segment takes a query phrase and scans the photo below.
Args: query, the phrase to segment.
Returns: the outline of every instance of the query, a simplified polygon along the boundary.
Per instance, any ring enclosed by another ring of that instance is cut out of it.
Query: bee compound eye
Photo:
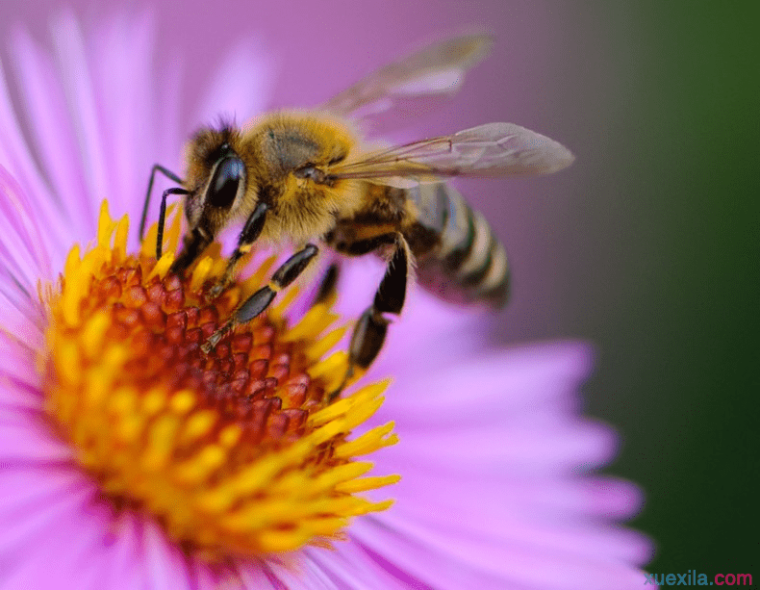
[[[240,184],[244,181],[245,173],[245,167],[241,159],[237,157],[229,157],[224,159],[218,164],[213,177],[209,186],[206,202],[210,205],[219,208],[229,209],[234,202],[239,190]]]

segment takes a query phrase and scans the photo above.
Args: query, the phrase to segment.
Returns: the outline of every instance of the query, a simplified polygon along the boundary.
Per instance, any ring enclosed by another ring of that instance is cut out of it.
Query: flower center
[[[60,283],[48,293],[50,321],[46,337],[47,349],[41,359],[46,407],[58,433],[74,448],[77,463],[96,480],[117,511],[129,510],[149,515],[161,524],[168,535],[183,546],[214,561],[236,556],[261,556],[294,550],[308,543],[329,545],[354,516],[390,507],[392,500],[375,503],[356,494],[397,482],[398,476],[362,477],[373,465],[354,458],[397,442],[390,423],[350,439],[352,431],[370,417],[381,404],[385,383],[369,385],[342,399],[329,402],[327,393],[339,385],[346,368],[345,352],[324,356],[342,336],[345,328],[329,329],[336,318],[328,304],[315,305],[292,327],[285,316],[287,293],[275,308],[228,334],[208,356],[201,351],[201,345],[231,314],[237,305],[264,283],[274,259],[264,263],[250,279],[233,286],[214,301],[207,294],[227,264],[216,248],[183,278],[168,273],[179,236],[179,215],[167,232],[173,245],[159,261],[149,255],[155,241],[154,227],[138,255],[126,255],[127,219],[114,223],[103,204],[96,245],[81,257],[77,245],[70,252]]]

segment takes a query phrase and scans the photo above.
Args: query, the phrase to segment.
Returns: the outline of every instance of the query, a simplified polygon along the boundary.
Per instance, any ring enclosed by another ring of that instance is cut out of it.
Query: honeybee
[[[235,326],[249,321],[264,311],[280,292],[294,281],[318,255],[319,244],[347,257],[379,252],[388,264],[372,303],[356,323],[349,347],[349,367],[344,383],[369,367],[381,350],[389,323],[387,315],[398,316],[403,308],[410,271],[416,263],[417,282],[444,299],[459,303],[482,303],[497,309],[506,304],[509,288],[509,269],[505,250],[482,215],[470,207],[458,191],[444,182],[446,178],[548,174],[561,170],[574,160],[567,148],[546,137],[511,123],[491,123],[456,133],[388,148],[367,143],[357,126],[384,111],[384,116],[402,115],[412,107],[442,98],[459,88],[465,72],[485,57],[492,41],[487,36],[471,35],[450,38],[381,68],[312,111],[279,111],[261,116],[243,129],[227,124],[199,129],[187,144],[185,179],[157,164],[152,168],[140,226],[142,238],[155,173],[160,172],[180,185],[164,191],[160,206],[157,254],[160,258],[167,196],[182,195],[189,229],[171,271],[183,273],[230,223],[245,222],[223,276],[210,290],[211,297],[219,296],[232,279],[236,264],[258,239],[274,245],[293,244],[297,251],[275,271],[269,283],[243,302],[228,321],[201,346],[206,354]],[[328,299],[336,288],[338,265],[332,264],[324,277],[316,300]]]

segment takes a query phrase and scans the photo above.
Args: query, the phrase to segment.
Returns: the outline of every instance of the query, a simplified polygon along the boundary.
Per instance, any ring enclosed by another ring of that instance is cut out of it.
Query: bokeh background
[[[632,525],[655,538],[658,548],[649,572],[749,572],[760,578],[758,536],[758,430],[760,383],[760,312],[760,198],[760,2],[558,2],[495,0],[339,0],[269,0],[105,2],[90,0],[4,0],[0,5],[0,31],[5,49],[12,24],[22,22],[41,40],[46,38],[50,17],[67,5],[88,24],[118,8],[154,10],[161,54],[178,68],[190,91],[178,108],[189,131],[195,89],[211,80],[223,55],[241,39],[251,42],[271,60],[270,106],[314,105],[390,59],[426,42],[457,31],[488,30],[497,37],[492,57],[474,70],[455,101],[408,130],[407,139],[448,132],[491,121],[509,120],[556,138],[576,152],[577,163],[559,176],[530,180],[460,182],[460,187],[491,221],[510,252],[515,279],[511,307],[495,319],[492,339],[509,345],[535,339],[580,338],[596,344],[599,368],[586,386],[587,412],[619,428],[623,448],[608,472],[638,482],[646,492],[646,505]]]

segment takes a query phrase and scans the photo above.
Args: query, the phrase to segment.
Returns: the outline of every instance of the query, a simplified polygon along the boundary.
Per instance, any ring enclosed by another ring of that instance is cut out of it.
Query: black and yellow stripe
[[[422,185],[408,190],[408,197],[414,204],[417,210],[416,220],[405,234],[417,262],[417,276],[419,284],[445,300],[459,304],[484,304],[497,308],[505,306],[509,292],[509,268],[505,249],[494,233],[482,214],[472,209],[457,190],[444,183]]]

